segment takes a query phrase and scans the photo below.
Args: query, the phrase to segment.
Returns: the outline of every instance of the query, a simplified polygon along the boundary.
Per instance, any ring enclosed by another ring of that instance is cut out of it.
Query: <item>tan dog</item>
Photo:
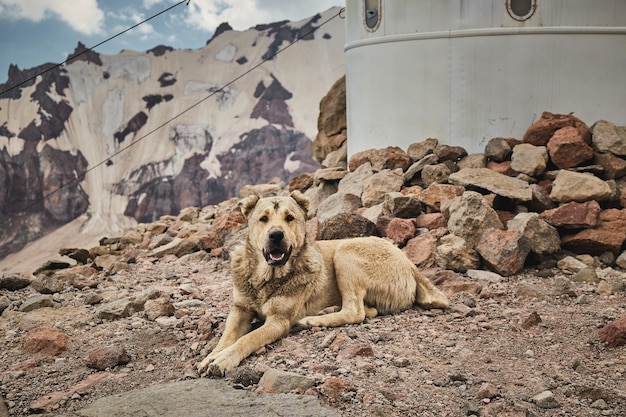
[[[213,376],[223,376],[225,372],[238,366],[242,360],[260,348],[287,335],[292,327],[333,326],[363,322],[366,317],[401,312],[416,303],[426,308],[445,308],[449,305],[446,296],[436,288],[396,246],[381,238],[371,237],[315,242],[308,239],[305,229],[309,201],[297,190],[288,197],[249,198],[241,207],[248,220],[248,230],[246,240],[231,251],[231,265],[233,281],[233,304],[227,319],[223,334],[215,349],[197,366],[200,372],[207,370]],[[251,331],[254,317],[264,321],[260,327]]]

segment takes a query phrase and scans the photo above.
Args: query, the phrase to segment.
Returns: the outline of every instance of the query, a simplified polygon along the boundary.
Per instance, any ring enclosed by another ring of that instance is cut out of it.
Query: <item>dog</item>
[[[239,365],[241,361],[262,347],[286,336],[292,328],[329,327],[360,323],[367,317],[374,317],[381,314],[393,314],[408,309],[416,303],[425,308],[448,308],[449,302],[445,295],[432,284],[403,253],[399,248],[383,238],[367,237],[314,242],[307,236],[305,226],[309,204],[302,193],[295,191],[288,196],[266,197],[251,196],[242,203],[242,212],[247,218],[248,225],[246,237],[230,251],[233,285],[233,300],[222,336],[213,351],[198,364],[198,372],[220,377]],[[255,317],[263,323],[259,328],[251,329]]]

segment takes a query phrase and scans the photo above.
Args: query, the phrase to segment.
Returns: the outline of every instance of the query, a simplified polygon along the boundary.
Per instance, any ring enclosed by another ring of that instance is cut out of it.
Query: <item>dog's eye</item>
[[[264,216],[260,217],[259,221],[263,223],[269,222],[267,221],[269,220],[267,215],[262,215]]]
[[[293,215],[289,214],[285,216],[285,221],[290,222],[294,220],[295,219]]]

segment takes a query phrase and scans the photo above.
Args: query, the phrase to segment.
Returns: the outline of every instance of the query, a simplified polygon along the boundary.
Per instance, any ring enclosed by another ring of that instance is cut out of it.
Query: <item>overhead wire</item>
[[[154,18],[159,16],[178,6],[183,3],[187,3],[189,5],[190,0],[183,0],[167,8],[144,20],[112,36],[91,47],[84,50],[78,53],[67,56],[69,57],[64,61],[54,65],[34,75],[7,89],[0,92],[0,96],[1,96],[35,79],[38,77],[63,65],[85,53],[89,52],[109,41],[149,21]]]
[[[225,89],[249,74],[267,62],[272,60],[281,53],[295,44],[302,38],[305,38],[313,33],[337,17],[344,18],[345,8],[341,8],[339,12],[329,18],[305,33],[300,34],[297,38],[284,47],[279,49],[267,57],[262,59],[259,63],[253,66],[238,76],[234,78],[219,88],[214,90],[208,95],[157,126],[151,130],[124,147],[113,153],[105,159],[86,170],[83,174],[77,176],[72,180],[67,183],[62,185],[46,194],[39,199],[31,203],[16,213],[12,213],[0,221],[0,225],[2,225],[33,207],[39,204],[56,193],[73,184],[82,182],[88,173],[92,172],[99,167],[108,163],[114,158],[119,155],[178,118],[217,94],[224,92]],[[184,0],[177,4],[188,2],[188,0]]]

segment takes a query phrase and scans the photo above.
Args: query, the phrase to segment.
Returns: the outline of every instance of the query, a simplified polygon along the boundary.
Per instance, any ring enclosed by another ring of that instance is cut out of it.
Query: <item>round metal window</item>
[[[519,21],[524,21],[529,19],[534,13],[537,7],[537,0],[506,0],[506,8],[509,15],[512,19]]]

